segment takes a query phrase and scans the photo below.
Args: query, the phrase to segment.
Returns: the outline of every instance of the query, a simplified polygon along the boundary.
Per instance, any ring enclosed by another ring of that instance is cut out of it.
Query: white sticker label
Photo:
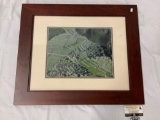
[[[124,107],[125,113],[125,115],[126,117],[133,116],[133,114],[137,116],[143,116],[142,106],[126,106]]]

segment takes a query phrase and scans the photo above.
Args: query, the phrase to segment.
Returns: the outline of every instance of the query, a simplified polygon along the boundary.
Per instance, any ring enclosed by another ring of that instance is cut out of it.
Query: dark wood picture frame
[[[40,4],[23,4],[22,7],[21,20],[21,24],[19,40],[18,60],[17,63],[16,84],[15,88],[14,105],[38,105],[71,104],[129,104],[144,104],[143,82],[142,77],[141,59],[140,48],[139,35],[138,24],[137,5],[62,5]],[[128,63],[129,73],[129,82],[130,90],[128,91],[81,91],[30,91],[29,86],[31,66],[32,43],[33,39],[33,34],[34,16],[96,16],[121,16],[125,17],[126,21],[127,48]]]

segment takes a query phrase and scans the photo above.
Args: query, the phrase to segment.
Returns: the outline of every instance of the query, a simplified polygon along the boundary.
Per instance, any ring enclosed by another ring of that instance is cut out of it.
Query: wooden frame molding
[[[144,104],[143,82],[142,77],[141,59],[140,48],[139,35],[138,24],[137,5],[63,5],[41,4],[23,4],[22,7],[21,20],[21,24],[19,40],[19,45],[17,65],[16,82],[15,90],[14,105],[44,105],[77,104],[115,104],[119,105],[126,104]],[[33,34],[34,16],[96,16],[122,16],[126,18],[126,24],[127,46],[128,59],[129,77],[129,81],[130,91],[30,91],[29,88],[31,65],[32,48]],[[130,9],[134,9],[131,13]]]

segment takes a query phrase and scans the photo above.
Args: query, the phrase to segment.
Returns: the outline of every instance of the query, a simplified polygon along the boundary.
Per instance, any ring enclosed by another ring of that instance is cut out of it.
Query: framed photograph
[[[137,11],[137,5],[62,5],[40,4],[22,4],[21,22],[17,66],[16,82],[14,102],[15,105],[37,105],[72,104],[144,104],[143,84],[141,62]]]

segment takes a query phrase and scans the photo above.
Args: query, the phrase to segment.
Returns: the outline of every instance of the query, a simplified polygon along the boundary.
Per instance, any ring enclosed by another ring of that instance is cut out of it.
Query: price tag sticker
[[[126,117],[137,116],[143,116],[142,106],[124,106],[125,114]]]

